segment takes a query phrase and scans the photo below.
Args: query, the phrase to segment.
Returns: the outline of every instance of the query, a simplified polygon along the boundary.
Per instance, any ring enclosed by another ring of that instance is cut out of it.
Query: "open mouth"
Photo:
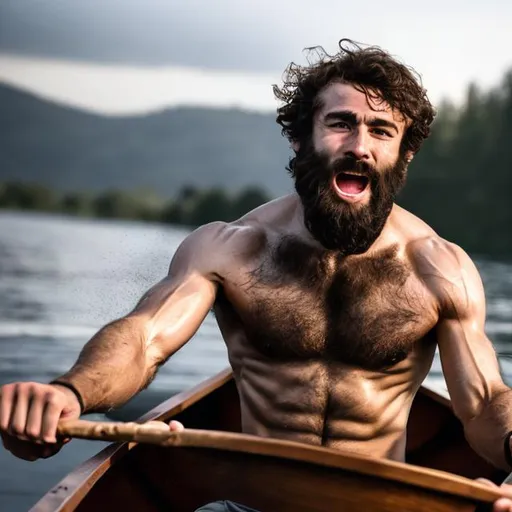
[[[341,172],[334,177],[334,185],[339,195],[353,198],[357,198],[365,192],[369,184],[369,178],[366,176],[349,172]]]

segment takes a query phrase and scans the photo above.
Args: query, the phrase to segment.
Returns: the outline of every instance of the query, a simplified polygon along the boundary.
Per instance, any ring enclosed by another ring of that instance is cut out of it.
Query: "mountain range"
[[[107,117],[72,109],[40,98],[5,85],[0,85],[0,181],[11,180],[38,183],[60,191],[86,191],[97,192],[111,189],[124,190],[153,190],[163,197],[172,197],[184,186],[207,188],[218,186],[231,191],[254,185],[259,186],[272,196],[280,195],[292,189],[292,184],[285,168],[290,154],[288,143],[281,135],[273,115],[247,112],[233,109],[178,108],[136,117]]]

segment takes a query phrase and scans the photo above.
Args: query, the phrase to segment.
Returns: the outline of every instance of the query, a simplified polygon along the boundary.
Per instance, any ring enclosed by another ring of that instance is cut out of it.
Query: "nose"
[[[369,140],[368,134],[364,130],[360,128],[353,131],[349,141],[346,148],[346,156],[351,156],[357,160],[366,160],[370,159]]]

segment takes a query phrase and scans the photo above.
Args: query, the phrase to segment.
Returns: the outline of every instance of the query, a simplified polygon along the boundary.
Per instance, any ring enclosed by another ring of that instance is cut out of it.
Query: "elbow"
[[[503,469],[510,470],[505,460],[504,441],[508,432],[512,430],[512,391],[504,385],[498,389],[494,390],[492,398],[488,400],[482,400],[476,407],[466,408],[457,411],[456,414],[463,426],[466,439],[475,452],[495,466]]]
[[[143,348],[144,352],[144,359],[145,373],[148,377],[149,380],[148,385],[158,371],[169,359],[175,350],[169,350],[169,340],[160,333],[159,335],[145,339]]]
[[[481,419],[498,414],[503,401],[509,402],[511,390],[501,380],[498,382],[482,382],[478,385],[468,383],[460,396],[452,396],[452,402],[453,412],[465,427],[478,423]]]
[[[489,396],[485,394],[475,393],[468,395],[462,400],[452,400],[452,408],[455,415],[462,424],[465,430],[473,426],[474,424],[479,422],[479,419],[486,416],[486,412],[491,405],[492,401]]]
[[[474,425],[478,423],[481,418],[485,417],[485,412],[490,404],[482,401],[478,403],[472,404],[465,404],[461,407],[462,406],[457,407],[453,406],[453,411],[458,420],[460,421],[463,426],[465,431],[470,430]]]

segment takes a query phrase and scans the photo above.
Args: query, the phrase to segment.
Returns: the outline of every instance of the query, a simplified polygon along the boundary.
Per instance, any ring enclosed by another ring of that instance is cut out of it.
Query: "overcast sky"
[[[291,60],[304,62],[302,48],[320,44],[332,52],[340,38],[347,37],[383,47],[419,71],[435,103],[445,96],[459,101],[468,83],[473,80],[486,88],[498,83],[504,72],[512,67],[512,3],[508,0],[432,0],[420,3],[413,0],[350,2],[329,0],[0,0],[0,80],[82,108],[112,113],[133,113],[182,103],[222,105],[232,104],[257,109],[275,109],[271,88],[272,82],[279,81],[282,71]]]

